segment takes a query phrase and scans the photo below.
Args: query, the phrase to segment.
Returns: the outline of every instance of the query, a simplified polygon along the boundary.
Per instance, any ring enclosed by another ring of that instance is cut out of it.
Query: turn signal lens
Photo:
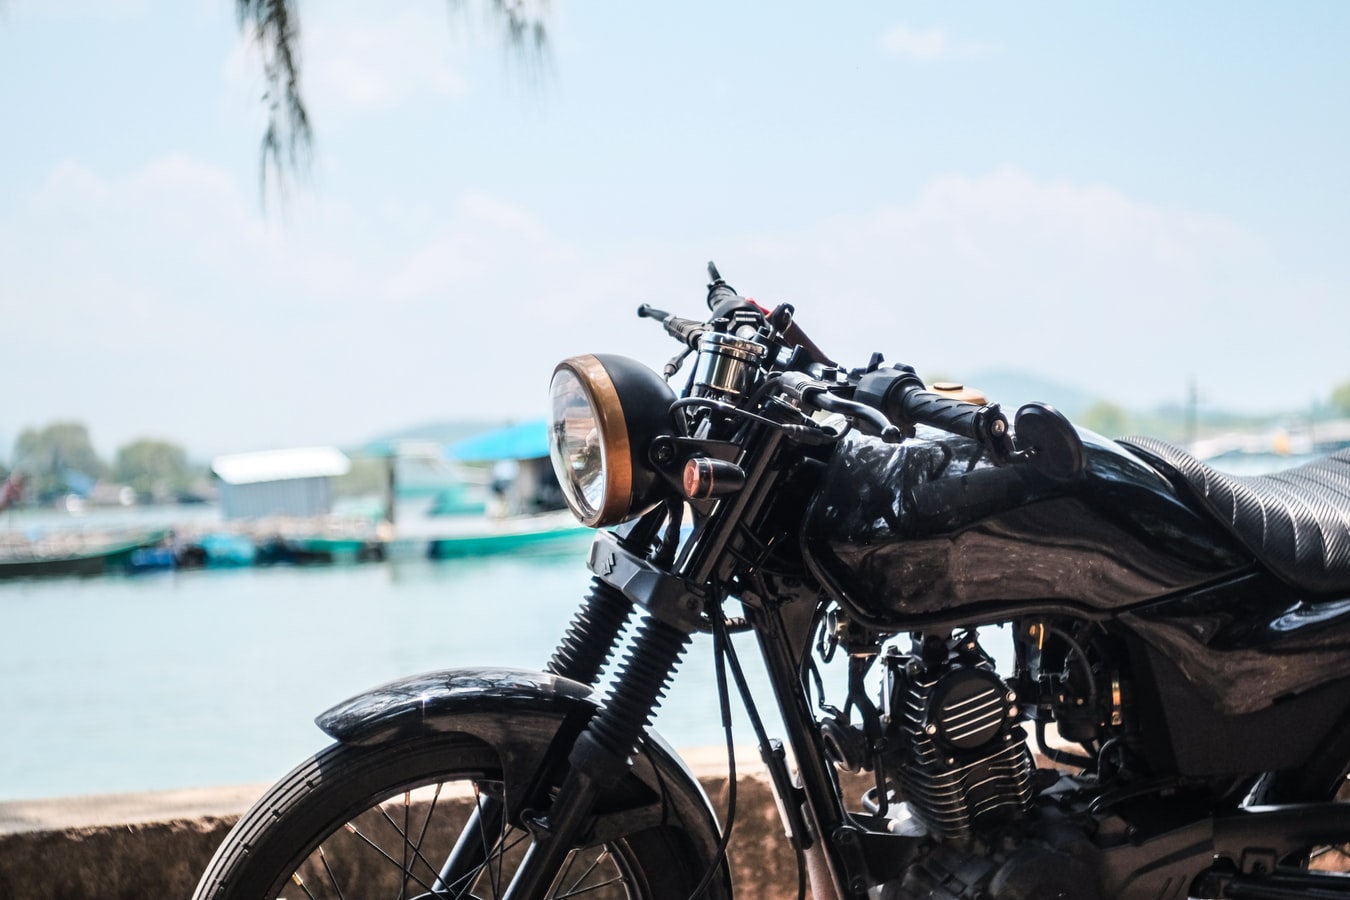
[[[703,457],[694,457],[688,460],[683,471],[682,485],[688,499],[706,499],[736,492],[743,488],[745,483],[745,475],[743,470],[735,464],[727,461]]]

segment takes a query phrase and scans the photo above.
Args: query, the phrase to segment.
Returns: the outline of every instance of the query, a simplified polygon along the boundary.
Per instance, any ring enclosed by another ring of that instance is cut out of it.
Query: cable
[[[717,872],[726,865],[726,852],[735,822],[737,798],[737,776],[735,760],[733,732],[726,675],[726,646],[729,642],[725,628],[725,620],[719,608],[717,615],[711,616],[713,627],[713,641],[716,681],[728,756],[728,795],[726,819],[713,861],[698,885],[690,896],[690,900],[697,900],[706,892]]]
[[[716,629],[723,632],[724,652],[731,665],[731,670],[741,697],[743,706],[749,718],[759,746],[763,748],[768,747],[768,736],[742,668],[734,646],[725,633],[725,621],[719,609],[719,614],[713,617]],[[804,900],[805,892],[805,858],[797,838],[794,838],[798,869],[798,900]],[[730,742],[730,730],[727,736]],[[788,798],[783,798],[786,804]]]

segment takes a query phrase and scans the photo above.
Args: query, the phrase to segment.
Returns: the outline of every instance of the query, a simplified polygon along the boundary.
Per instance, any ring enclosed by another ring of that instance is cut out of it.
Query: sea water
[[[357,692],[406,675],[456,666],[495,665],[543,668],[590,582],[583,551],[564,555],[443,560],[409,559],[339,565],[180,570],[142,575],[0,581],[0,800],[270,782],[330,741],[312,722],[317,714]],[[654,725],[677,748],[723,744],[709,638],[697,636]],[[773,707],[751,643],[741,637],[742,658],[770,717]],[[737,716],[737,743],[754,744],[744,716]]]

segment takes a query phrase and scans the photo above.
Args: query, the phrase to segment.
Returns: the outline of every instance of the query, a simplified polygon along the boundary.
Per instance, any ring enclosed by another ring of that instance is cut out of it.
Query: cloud
[[[898,24],[888,29],[882,36],[881,45],[886,52],[911,61],[927,63],[947,60],[976,58],[986,55],[990,49],[988,45],[980,42],[954,39],[944,27],[937,26],[922,30],[905,24]]]

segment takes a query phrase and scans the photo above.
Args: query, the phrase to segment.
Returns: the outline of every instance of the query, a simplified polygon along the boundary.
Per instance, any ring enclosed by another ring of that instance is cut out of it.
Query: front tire
[[[409,898],[424,894],[492,900],[500,897],[530,840],[529,833],[506,824],[483,841],[494,850],[461,884],[437,885],[438,871],[467,821],[481,822],[472,812],[503,793],[503,769],[495,751],[482,741],[465,734],[444,734],[370,746],[336,744],[307,760],[269,790],[236,825],[216,853],[197,887],[194,900],[276,900],[280,898]],[[693,851],[693,844],[679,828],[664,824],[572,851],[549,892],[551,900],[584,894],[588,900],[687,900],[711,862]],[[725,878],[713,878],[706,896],[711,900],[726,900]]]

